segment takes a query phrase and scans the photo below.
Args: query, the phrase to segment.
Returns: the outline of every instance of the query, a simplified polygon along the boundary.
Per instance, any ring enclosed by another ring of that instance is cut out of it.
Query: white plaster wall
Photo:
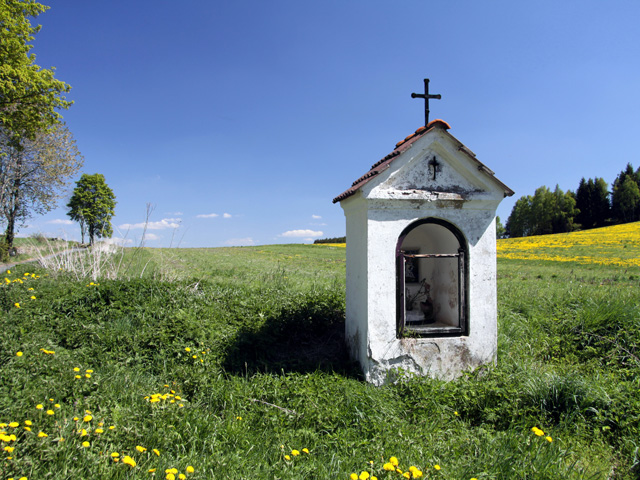
[[[496,300],[495,233],[494,212],[469,209],[405,209],[378,209],[369,211],[367,224],[368,248],[367,257],[369,266],[367,287],[369,320],[368,345],[369,356],[363,368],[368,381],[377,384],[384,383],[390,370],[398,367],[410,371],[446,379],[454,378],[464,370],[495,361],[497,338],[496,323],[497,313]],[[446,220],[458,227],[469,240],[469,287],[468,291],[469,313],[469,336],[430,338],[396,338],[396,320],[395,247],[402,230],[415,221],[429,216]]]

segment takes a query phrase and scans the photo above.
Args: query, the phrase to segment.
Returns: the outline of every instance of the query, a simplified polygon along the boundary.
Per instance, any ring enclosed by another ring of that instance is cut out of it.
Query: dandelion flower
[[[90,445],[90,443],[88,441],[84,441],[83,443],[82,441],[82,445],[84,448],[88,448]]]
[[[290,461],[291,459],[292,458],[288,455],[286,455],[284,456],[285,460]]]
[[[34,300],[37,298],[34,296],[29,297],[33,300]]]
[[[179,480],[186,480],[186,478],[187,478],[185,474],[181,473],[178,476]]]
[[[360,475],[358,477],[359,480],[367,480],[370,478],[370,474],[366,471],[362,471]]]
[[[160,453],[158,449],[153,449],[152,451],[158,456],[160,456]]]
[[[45,433],[41,431],[38,433],[38,437],[43,438],[48,437],[48,434]]]
[[[85,436],[89,435],[88,434],[87,430],[83,428],[81,431],[80,435],[81,437]]]
[[[94,370],[90,369],[87,369],[86,372],[87,373],[92,374],[90,373],[94,373]]]
[[[397,467],[399,463],[398,459],[394,456],[392,456],[389,461],[389,463],[395,467]]]
[[[56,413],[52,410],[47,410],[46,414],[49,415],[53,415]]]
[[[157,469],[156,468],[152,468],[148,470],[148,473],[152,473],[156,472]]]
[[[5,446],[3,450],[9,453],[12,453],[14,451],[15,447],[7,446]]]
[[[411,473],[407,471],[402,474],[402,476],[408,479],[412,478],[411,477]]]
[[[131,457],[127,455],[127,456],[124,457],[122,461],[124,464],[128,465],[133,468],[134,466],[135,468],[136,464],[135,460]]]
[[[437,463],[435,466],[434,464],[434,469],[436,470],[440,470],[441,468]]]
[[[546,439],[550,444],[553,440],[551,436],[547,436]]]
[[[100,434],[104,432],[105,431],[101,428],[97,428],[93,431],[97,434]]]
[[[20,357],[23,356],[23,352],[22,351],[18,351],[16,354],[16,356]]]
[[[172,473],[167,473],[165,478],[167,479],[165,480],[175,480],[175,475]]]
[[[302,451],[303,452],[307,454],[308,454],[311,452],[307,449],[309,448],[303,448]]]
[[[16,302],[15,304],[14,302],[14,306],[17,308],[21,308],[20,305],[20,303]]]
[[[189,473],[194,473],[194,471],[195,471],[193,466],[187,466],[186,468],[186,472]]]
[[[139,445],[135,447],[137,451],[141,452],[139,453],[143,453],[148,449],[142,446]]]
[[[386,463],[383,465],[383,469],[386,471],[394,471],[395,469],[395,467],[390,463]]]
[[[119,452],[112,452],[110,455],[115,458],[115,457],[119,457],[120,453],[119,455]]]
[[[75,375],[75,379],[81,379],[82,378],[81,375]]]
[[[80,370],[80,368],[76,367],[74,367],[73,370],[75,372],[79,372]]]
[[[91,378],[91,374],[88,373],[86,374],[85,375],[86,378]]]
[[[29,420],[25,420],[25,425],[31,426],[32,424],[33,423]]]
[[[185,347],[185,351],[188,352],[192,351],[191,350],[190,347]]]
[[[54,407],[59,409],[60,407],[61,409],[61,405],[59,404],[55,404]]]
[[[89,422],[91,421],[93,417],[92,416],[87,414],[87,415],[84,416],[83,419],[84,422]]]
[[[115,428],[115,426],[109,426],[109,428],[108,426],[109,430],[114,430]]]
[[[353,480],[358,480],[358,475],[355,473],[353,473],[350,475],[350,479]]]
[[[291,451],[291,455],[294,456],[299,456],[300,454],[300,452],[299,451],[294,449],[294,450]]]
[[[14,428],[15,428],[19,426],[19,422],[12,422],[8,424],[9,427]]]

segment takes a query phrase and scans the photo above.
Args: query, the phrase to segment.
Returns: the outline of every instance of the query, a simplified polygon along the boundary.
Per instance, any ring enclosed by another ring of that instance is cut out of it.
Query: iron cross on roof
[[[423,98],[425,101],[425,128],[429,122],[429,99],[441,99],[441,95],[437,94],[433,95],[429,94],[429,79],[424,79],[424,89],[425,93],[423,94],[412,93],[410,98]]]

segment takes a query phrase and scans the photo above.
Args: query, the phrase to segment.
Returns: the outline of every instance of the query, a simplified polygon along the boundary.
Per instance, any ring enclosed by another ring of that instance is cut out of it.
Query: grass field
[[[119,279],[79,279],[60,270],[40,270],[31,265],[18,266],[4,275],[0,289],[0,479],[345,479],[353,478],[512,479],[639,478],[640,418],[640,269],[634,261],[640,254],[634,229],[617,243],[610,228],[585,234],[499,241],[499,357],[497,365],[482,368],[450,383],[408,375],[395,384],[377,388],[363,382],[343,346],[345,249],[339,246],[295,245],[209,249],[130,249],[119,264]]]

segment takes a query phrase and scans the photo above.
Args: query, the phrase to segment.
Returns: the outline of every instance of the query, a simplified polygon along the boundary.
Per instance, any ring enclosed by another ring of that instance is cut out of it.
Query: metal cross
[[[425,93],[423,94],[412,93],[410,98],[423,98],[425,101],[425,128],[429,122],[429,99],[441,99],[441,94],[431,95],[429,93],[429,79],[424,79],[424,87]]]

